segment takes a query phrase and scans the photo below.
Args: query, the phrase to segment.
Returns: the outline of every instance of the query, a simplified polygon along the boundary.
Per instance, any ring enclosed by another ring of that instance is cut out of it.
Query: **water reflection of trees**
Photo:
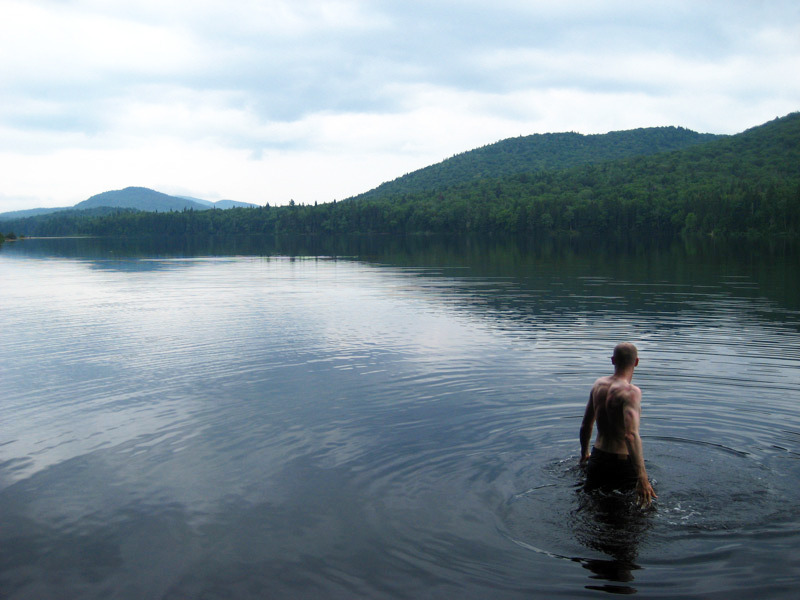
[[[14,246],[13,253],[32,258],[65,258],[87,261],[97,268],[128,270],[127,260],[241,256],[325,257],[413,269],[418,278],[448,278],[455,283],[448,291],[460,297],[463,304],[496,311],[509,321],[537,312],[569,308],[593,312],[589,297],[607,300],[607,305],[628,311],[652,311],[653,294],[663,292],[666,299],[674,292],[718,286],[722,279],[734,281],[738,278],[747,285],[730,285],[720,292],[735,298],[765,298],[791,310],[800,309],[800,278],[794,273],[798,248],[790,243],[756,244],[729,243],[711,239],[643,240],[462,236],[184,236],[121,238],[32,238]],[[674,302],[659,303],[659,312],[678,312],[685,307],[677,295]],[[490,280],[507,280],[502,289],[485,285]],[[166,268],[165,264],[151,263],[148,269]],[[551,289],[557,279],[558,290]]]

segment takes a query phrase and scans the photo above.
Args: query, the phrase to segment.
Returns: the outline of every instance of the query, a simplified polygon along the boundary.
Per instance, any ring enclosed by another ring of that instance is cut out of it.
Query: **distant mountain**
[[[258,205],[230,200],[222,200],[215,202],[194,198],[168,195],[148,188],[140,187],[128,187],[121,190],[109,191],[94,195],[72,207],[54,208],[42,208],[0,213],[0,221],[7,221],[50,214],[65,211],[84,211],[103,207],[123,209],[130,209],[148,212],[167,212],[172,211],[241,208],[257,207]]]
[[[235,208],[256,208],[260,205],[225,199],[216,202],[185,196],[177,196],[180,198],[193,201],[194,202],[199,203],[210,208],[224,209]]]
[[[210,201],[193,197],[187,196],[175,196],[178,198],[188,200],[203,205],[207,207],[212,207],[214,203]]]
[[[199,210],[205,210],[209,207],[194,201],[169,195],[150,189],[142,187],[128,187],[121,190],[104,192],[93,196],[75,205],[75,209],[79,210],[99,207],[103,206],[115,208],[131,208],[144,211],[156,211],[160,212],[179,211],[186,209]]]
[[[421,192],[430,192],[466,183],[527,173],[562,170],[588,164],[593,164],[683,149],[725,137],[712,134],[703,134],[679,127],[656,127],[589,135],[574,133],[557,133],[539,134],[507,139],[456,155],[446,160],[395,179],[356,197],[362,199]]]
[[[472,151],[392,181],[360,196],[340,202],[270,207],[244,211],[203,210],[160,213],[109,207],[105,216],[89,216],[80,211],[56,213],[5,222],[3,229],[26,235],[81,235],[122,236],[208,234],[340,234],[363,233],[397,234],[420,233],[519,235],[532,239],[552,234],[627,239],[650,239],[700,235],[770,240],[800,240],[800,113],[793,113],[735,135],[714,137],[679,128],[653,128],[591,136],[568,133],[515,138]]]
[[[218,209],[241,208],[257,208],[259,205],[254,204],[231,200],[224,199],[216,202],[212,203],[214,207]]]
[[[48,214],[71,209],[71,207],[64,207],[60,208],[43,208],[20,210],[0,213],[0,220],[7,220],[20,219]]]

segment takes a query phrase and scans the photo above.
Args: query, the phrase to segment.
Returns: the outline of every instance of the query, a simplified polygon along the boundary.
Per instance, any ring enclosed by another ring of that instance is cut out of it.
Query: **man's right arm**
[[[582,464],[586,462],[590,456],[589,447],[593,428],[596,416],[595,414],[593,396],[594,390],[593,390],[587,403],[579,434],[581,449],[581,454],[580,463]]]
[[[629,399],[624,405],[625,440],[629,455],[636,470],[638,479],[636,488],[639,501],[642,505],[647,506],[657,497],[648,479],[645,466],[641,438],[639,434],[640,410],[640,399]]]

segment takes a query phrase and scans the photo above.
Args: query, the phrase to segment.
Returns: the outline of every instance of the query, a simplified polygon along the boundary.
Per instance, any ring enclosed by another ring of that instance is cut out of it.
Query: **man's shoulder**
[[[593,387],[603,386],[607,386],[613,383],[613,377],[608,375],[600,377],[594,382]]]
[[[609,392],[625,404],[630,404],[634,406],[639,406],[641,402],[642,393],[640,388],[630,383],[626,383],[614,389]]]
[[[641,389],[632,383],[622,380],[615,380],[611,385],[609,389],[609,393],[614,396],[633,399],[641,399]]]

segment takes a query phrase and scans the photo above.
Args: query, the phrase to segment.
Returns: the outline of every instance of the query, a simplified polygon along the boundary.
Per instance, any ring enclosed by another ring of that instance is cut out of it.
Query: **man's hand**
[[[648,507],[657,496],[648,479],[639,479],[636,486],[637,500],[637,504],[641,507]]]
[[[588,453],[581,456],[579,463],[580,466],[585,466],[590,457],[590,453],[589,455]]]

